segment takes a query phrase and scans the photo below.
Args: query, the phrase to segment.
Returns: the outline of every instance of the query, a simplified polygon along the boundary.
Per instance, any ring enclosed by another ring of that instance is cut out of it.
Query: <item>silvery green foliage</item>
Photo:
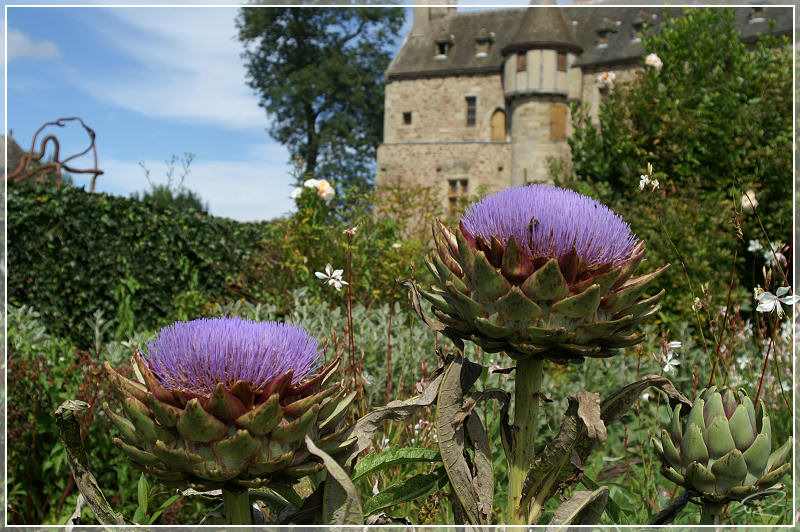
[[[101,354],[102,360],[108,361],[113,366],[118,367],[127,364],[132,354],[138,350],[141,350],[154,335],[153,331],[130,334],[126,340],[107,342],[103,351]]]
[[[9,306],[7,316],[9,333],[8,344],[11,349],[11,355],[13,358],[15,352],[23,352],[27,349],[45,350],[47,345],[51,340],[50,336],[46,331],[40,320],[40,314],[28,306],[24,305],[20,307]]]

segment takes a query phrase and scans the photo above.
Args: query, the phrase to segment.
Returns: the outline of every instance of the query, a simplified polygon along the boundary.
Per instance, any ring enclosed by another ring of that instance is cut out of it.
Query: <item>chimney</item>
[[[412,35],[424,35],[428,31],[431,21],[441,18],[456,12],[456,0],[414,0],[413,15],[413,24],[411,32]]]

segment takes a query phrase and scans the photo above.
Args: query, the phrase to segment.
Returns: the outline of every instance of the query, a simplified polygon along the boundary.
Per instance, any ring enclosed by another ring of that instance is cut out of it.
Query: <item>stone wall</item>
[[[440,142],[453,141],[491,141],[490,121],[493,113],[498,109],[505,109],[505,100],[500,73],[491,75],[442,77],[422,79],[392,81],[387,84],[385,91],[384,143],[432,141]],[[476,125],[466,126],[466,99],[469,95],[476,98]],[[403,113],[411,112],[411,124],[404,124]]]
[[[473,195],[482,184],[492,192],[508,187],[510,180],[511,147],[509,142],[455,142],[446,143],[383,144],[378,149],[377,185],[392,184],[421,185],[434,187],[441,192],[442,212],[447,214],[450,200],[450,181],[467,180],[467,195]]]
[[[566,115],[566,137],[571,134],[570,115],[565,98],[557,96],[544,96],[538,95],[513,99],[511,103],[511,113],[512,118],[510,126],[513,155],[512,160],[512,169],[510,185],[515,186],[536,182],[550,182],[550,160],[554,158],[569,159],[570,151],[566,140],[551,141],[551,107],[555,106],[562,107]]]

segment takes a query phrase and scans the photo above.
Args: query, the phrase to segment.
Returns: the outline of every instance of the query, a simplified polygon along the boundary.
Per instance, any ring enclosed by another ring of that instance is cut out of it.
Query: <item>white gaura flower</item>
[[[297,187],[291,192],[290,197],[292,199],[296,199],[301,195],[303,191],[303,187]]]
[[[741,207],[743,212],[752,212],[758,205],[758,200],[757,202],[755,191],[751,189],[749,189],[742,195],[741,200]]]
[[[656,71],[660,71],[663,67],[663,63],[657,54],[651,53],[646,57],[645,61],[646,65],[656,70]]]
[[[702,303],[699,297],[695,297],[694,301],[692,305],[692,306],[695,311],[695,312],[699,312],[703,307]]]
[[[780,240],[769,244],[767,250],[763,253],[763,257],[769,266],[775,267],[779,264],[786,265],[787,261],[785,255],[779,251],[785,245]]]
[[[303,185],[304,187],[317,189],[319,186],[320,181],[312,178],[305,181]]]
[[[338,269],[334,270],[329,262],[325,269],[325,273],[321,272],[315,272],[316,277],[326,282],[330,286],[334,287],[338,291],[340,291],[343,285],[348,285],[348,283],[342,279],[343,269]]]
[[[654,191],[659,188],[659,181],[656,179],[652,179],[647,176],[643,174],[640,177],[639,190],[643,190],[647,187]]]
[[[331,200],[335,195],[335,190],[330,184],[327,180],[323,179],[318,181],[317,188],[317,195],[323,200],[327,202]]]
[[[762,245],[758,239],[753,239],[748,241],[748,246],[747,251],[753,253],[762,249]]]
[[[779,318],[783,316],[784,312],[782,304],[792,307],[799,299],[800,301],[800,296],[794,295],[785,295],[790,292],[791,288],[787,286],[783,286],[778,288],[775,295],[768,291],[764,291],[757,293],[756,298],[759,304],[756,310],[763,313],[769,313],[775,310]]]
[[[677,354],[673,353],[672,351],[668,351],[666,356],[664,360],[663,371],[666,373],[677,369],[681,362],[677,359]]]

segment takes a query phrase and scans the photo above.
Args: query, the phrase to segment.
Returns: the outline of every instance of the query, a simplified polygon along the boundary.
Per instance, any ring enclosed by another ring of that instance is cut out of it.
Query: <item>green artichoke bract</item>
[[[429,291],[420,292],[432,305],[435,316],[447,327],[450,334],[473,342],[488,352],[504,351],[514,359],[537,357],[562,362],[580,362],[585,357],[607,357],[616,354],[619,348],[640,343],[645,335],[635,332],[635,327],[658,311],[663,291],[649,297],[644,294],[652,283],[669,265],[642,276],[630,277],[646,253],[644,243],[631,234],[628,224],[602,204],[575,192],[548,185],[529,185],[505,190],[473,204],[461,219],[459,229],[454,234],[437,221],[433,230],[436,249],[426,262],[437,283]]]
[[[662,475],[706,501],[719,504],[751,498],[775,485],[790,466],[787,460],[791,451],[791,438],[780,448],[772,452],[772,439],[770,419],[761,401],[756,409],[745,391],[719,390],[715,386],[702,391],[683,422],[680,418],[681,403],[673,411],[669,430],[662,429],[661,438],[652,440],[663,462]]]
[[[104,409],[121,435],[113,441],[137,466],[168,485],[213,489],[233,485],[244,487],[291,485],[299,478],[323,469],[323,464],[306,450],[304,437],[309,436],[321,450],[333,455],[343,451],[355,440],[342,441],[344,415],[355,396],[331,381],[339,359],[319,371],[320,354],[316,340],[301,329],[286,324],[253,322],[236,318],[219,318],[176,323],[163,329],[147,347],[147,356],[137,353],[133,357],[139,381],[128,379],[104,364],[121,398],[125,417],[115,414],[104,403]]]

